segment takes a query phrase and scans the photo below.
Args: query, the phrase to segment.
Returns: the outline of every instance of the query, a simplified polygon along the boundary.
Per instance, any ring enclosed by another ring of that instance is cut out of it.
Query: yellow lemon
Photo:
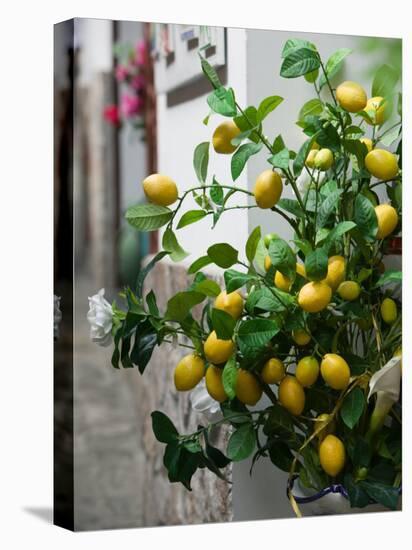
[[[279,271],[276,271],[276,273],[274,279],[274,283],[277,288],[285,292],[289,292],[292,283],[290,279]]]
[[[354,301],[359,297],[361,290],[360,286],[357,282],[353,281],[343,281],[339,286],[337,290],[338,293],[343,300],[350,301]]]
[[[282,181],[280,175],[276,172],[269,169],[264,171],[257,177],[253,191],[257,205],[263,209],[268,209],[273,207],[278,201],[282,193],[283,187]]]
[[[269,255],[266,255],[264,261],[264,267],[266,271],[270,271],[269,270],[272,265]]]
[[[304,408],[305,402],[305,394],[303,388],[294,376],[286,376],[281,382],[279,388],[279,403],[292,414],[297,416],[301,414]]]
[[[321,413],[316,419],[314,428],[317,432],[317,438],[321,443],[326,436],[334,431],[336,424],[334,420],[330,420],[331,415],[326,413]]]
[[[303,264],[297,263],[296,266],[296,272],[301,276],[304,278],[306,278],[306,273],[305,266]]]
[[[209,335],[204,344],[204,350],[205,356],[208,361],[212,363],[217,364],[225,363],[233,353],[234,349],[234,345],[232,341],[228,340],[218,339],[214,330]]]
[[[206,388],[210,396],[214,399],[219,402],[223,402],[227,399],[227,395],[224,389],[222,379],[222,369],[219,368],[211,364],[206,371],[205,380],[206,384]]]
[[[320,148],[319,144],[315,141],[314,141],[311,146],[311,150],[319,150]]]
[[[295,375],[297,379],[303,387],[308,387],[314,384],[318,378],[319,372],[319,364],[315,357],[307,356],[300,359],[297,365],[296,371]]]
[[[346,262],[344,256],[336,255],[332,256],[328,259],[328,268],[327,275],[323,282],[330,286],[330,287],[334,292],[345,278],[346,266]]]
[[[168,206],[174,203],[178,197],[178,192],[176,184],[170,177],[159,174],[151,174],[143,180],[142,184],[143,186],[144,192],[147,198],[151,203],[162,206]]]
[[[338,86],[336,90],[336,98],[340,106],[344,109],[349,112],[354,113],[358,112],[364,109],[367,103],[367,96],[365,91],[362,86],[355,82],[351,81],[345,81]]]
[[[396,302],[390,298],[386,298],[382,301],[380,309],[382,320],[387,324],[392,324],[396,321],[397,317],[397,307]]]
[[[374,149],[368,153],[365,158],[365,165],[368,171],[375,177],[384,181],[392,179],[397,175],[399,170],[397,158],[393,153],[382,149]]]
[[[314,168],[315,164],[315,158],[317,154],[318,150],[314,149],[311,149],[307,155],[305,163],[308,168]]]
[[[324,439],[320,445],[319,450],[319,455],[320,463],[324,471],[330,476],[335,477],[341,472],[345,464],[346,455],[344,446],[341,440],[337,437],[335,435],[329,434]]]
[[[193,389],[198,384],[205,374],[205,365],[203,360],[198,355],[190,354],[182,358],[175,368],[174,375],[174,380],[175,386],[178,391],[187,391]]]
[[[377,239],[383,239],[390,235],[395,229],[398,223],[398,215],[395,209],[391,205],[387,204],[381,204],[375,207],[375,213],[377,217],[378,224]]]
[[[328,170],[332,165],[334,160],[333,154],[331,150],[326,148],[323,148],[318,151],[315,156],[314,160],[314,164],[315,168],[320,169],[318,170],[324,171]]]
[[[361,138],[360,140],[366,147],[369,153],[371,151],[373,147],[373,143],[371,139],[369,138]]]
[[[262,380],[267,384],[276,384],[280,382],[284,378],[285,374],[285,368],[283,362],[277,358],[271,358],[265,363],[261,372]]]
[[[332,296],[332,289],[324,282],[320,281],[318,282],[310,282],[304,285],[301,289],[298,296],[298,303],[303,310],[312,313],[316,313],[321,311],[326,308],[330,301]]]
[[[237,146],[232,145],[231,140],[236,137],[241,132],[240,130],[233,121],[225,121],[218,126],[215,130],[212,137],[212,141],[213,147],[216,152],[220,154],[232,154],[236,150]]]
[[[240,368],[237,374],[236,385],[235,389],[236,397],[244,404],[252,406],[256,404],[260,399],[262,395],[262,388],[259,383],[255,376],[251,373]]]
[[[324,356],[321,365],[321,375],[325,382],[332,388],[336,390],[342,390],[346,388],[349,383],[350,377],[350,369],[348,364],[339,354],[329,353]]]
[[[372,122],[366,119],[366,123],[374,125],[379,125],[383,124],[387,117],[387,109],[388,105],[384,98],[379,96],[376,96],[368,100],[364,110],[366,111],[370,118],[371,118]]]
[[[224,311],[231,315],[234,319],[238,319],[241,317],[243,309],[243,300],[240,294],[236,291],[227,294],[226,291],[222,291],[217,297],[215,301],[214,306],[216,308]]]
[[[292,338],[295,342],[296,344],[300,346],[304,346],[308,344],[311,340],[311,336],[305,330],[301,329],[297,329],[293,331],[292,332]]]

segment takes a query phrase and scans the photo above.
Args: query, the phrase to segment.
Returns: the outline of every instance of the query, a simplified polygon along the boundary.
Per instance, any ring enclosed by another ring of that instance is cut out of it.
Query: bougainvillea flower
[[[141,40],[136,44],[135,51],[135,62],[137,66],[142,66],[145,64],[146,60],[147,49],[145,40]]]
[[[110,105],[105,106],[103,115],[105,120],[117,127],[120,123],[120,115],[118,106],[114,104],[110,104]]]
[[[143,101],[141,97],[133,95],[124,94],[121,99],[121,111],[123,115],[127,118],[129,118],[142,113],[143,106]]]
[[[117,80],[117,81],[121,82],[125,81],[129,74],[129,71],[127,67],[123,65],[117,65],[115,69],[115,76]]]

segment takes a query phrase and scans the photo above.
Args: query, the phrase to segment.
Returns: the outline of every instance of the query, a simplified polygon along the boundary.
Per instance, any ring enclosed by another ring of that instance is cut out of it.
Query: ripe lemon
[[[337,476],[342,470],[345,464],[346,453],[345,452],[345,448],[341,440],[334,435],[330,434],[325,437],[320,446],[319,451],[319,455],[320,463],[324,471],[329,475],[333,477]]]
[[[198,384],[205,374],[205,363],[200,357],[193,354],[189,354],[182,358],[175,368],[174,375],[174,381],[177,391],[187,391],[193,389]]]
[[[238,319],[241,317],[243,309],[243,300],[240,294],[236,291],[227,294],[226,291],[222,291],[217,297],[215,301],[214,306],[216,308],[224,311],[231,315],[234,319]]]
[[[375,207],[375,213],[377,217],[378,223],[377,239],[384,239],[394,231],[398,223],[398,215],[395,209],[391,205],[387,204],[381,204]]]
[[[262,389],[258,381],[255,376],[251,373],[243,369],[239,369],[237,376],[236,382],[236,386],[235,390],[236,396],[242,403],[253,406],[259,401],[262,395]]]
[[[219,402],[223,402],[227,399],[227,395],[224,389],[222,381],[222,369],[219,368],[211,364],[206,371],[205,380],[206,384],[206,388],[210,396],[214,399]]]
[[[321,365],[321,375],[325,382],[332,388],[336,390],[342,390],[346,388],[349,383],[350,375],[350,368],[346,361],[340,356],[333,353],[329,353],[324,356]]]
[[[364,109],[367,103],[367,96],[365,91],[360,85],[355,82],[351,81],[345,81],[338,86],[336,90],[336,98],[340,106],[344,109],[349,112],[354,113],[358,112]]]
[[[361,138],[360,140],[366,147],[369,153],[371,151],[373,147],[373,143],[371,139],[369,138]]]
[[[311,146],[311,150],[319,150],[320,148],[319,144],[315,141],[314,141]]]
[[[328,259],[328,268],[327,275],[323,282],[330,286],[334,292],[338,287],[345,277],[346,267],[346,262],[344,256],[336,255],[332,256]]]
[[[308,387],[314,384],[318,378],[319,372],[319,364],[315,357],[307,356],[300,359],[297,365],[296,371],[295,375],[297,379],[303,387]]]
[[[396,321],[397,317],[397,307],[396,302],[390,298],[386,298],[382,301],[380,309],[382,320],[387,324],[392,324]]]
[[[296,272],[301,276],[304,278],[306,278],[306,273],[305,266],[303,264],[297,263],[296,266]]]
[[[303,310],[312,313],[316,313],[321,311],[326,308],[330,301],[332,296],[332,290],[325,282],[319,281],[321,282],[310,282],[304,285],[301,289],[298,296],[298,303]]]
[[[308,344],[311,340],[311,336],[305,330],[301,329],[297,329],[297,330],[292,331],[292,338],[295,342],[296,344],[300,346],[304,346]]]
[[[374,149],[365,156],[365,165],[368,171],[375,177],[384,181],[392,179],[397,175],[399,170],[397,158],[393,153],[382,149]]]
[[[266,255],[264,261],[264,267],[266,271],[270,271],[269,270],[272,265],[269,255]]]
[[[264,171],[257,177],[253,191],[257,205],[261,208],[264,209],[272,208],[278,201],[282,193],[283,185],[280,177],[278,173],[269,169]]]
[[[292,284],[291,280],[286,276],[281,273],[280,271],[276,271],[274,279],[274,283],[277,288],[285,292],[289,291]]]
[[[267,248],[269,248],[270,243],[272,240],[279,239],[279,235],[276,233],[270,233],[264,236],[264,243]]]
[[[277,358],[271,358],[265,363],[263,368],[261,372],[262,380],[267,384],[276,384],[280,382],[284,378],[285,374],[285,368],[283,362]]]
[[[294,376],[286,376],[280,383],[278,396],[280,404],[292,414],[297,416],[301,414],[304,408],[305,402],[305,394],[303,388]]]
[[[361,290],[360,286],[357,282],[353,281],[343,281],[339,286],[337,291],[340,296],[343,300],[350,301],[354,301],[359,297]]]
[[[376,96],[368,100],[364,110],[367,112],[372,121],[373,122],[369,122],[366,118],[366,123],[374,125],[381,125],[386,120],[387,116],[387,102],[381,96]]]
[[[240,130],[233,121],[225,121],[218,126],[215,130],[212,137],[212,141],[213,147],[216,152],[220,154],[232,154],[236,150],[237,146],[232,145],[231,140],[236,137],[240,132]]]
[[[318,151],[315,149],[311,149],[307,155],[305,163],[308,168],[314,168],[315,164],[315,158],[316,156]]]
[[[178,192],[176,184],[170,177],[159,174],[151,174],[143,180],[142,184],[143,186],[144,192],[147,198],[151,203],[162,206],[168,206],[174,203],[178,197]]]
[[[323,148],[318,151],[315,156],[314,161],[314,167],[322,171],[326,171],[332,166],[334,159],[333,154],[331,150],[326,148]]]
[[[317,437],[320,443],[321,443],[326,436],[334,431],[336,425],[334,420],[329,420],[331,415],[326,413],[322,413],[317,417],[314,428],[317,432]]]
[[[234,349],[234,343],[230,340],[226,340],[218,339],[214,330],[209,335],[204,344],[204,350],[205,356],[208,361],[212,363],[217,364],[225,363],[233,353]]]

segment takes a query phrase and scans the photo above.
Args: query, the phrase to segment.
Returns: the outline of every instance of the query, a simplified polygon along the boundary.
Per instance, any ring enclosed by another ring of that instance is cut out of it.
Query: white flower
[[[104,297],[105,290],[101,289],[98,293],[91,297],[89,297],[89,310],[87,316],[87,318],[91,326],[90,331],[90,337],[93,341],[102,346],[107,346],[111,343],[112,335],[111,333],[113,321],[113,314],[112,307],[108,301]]]
[[[210,421],[214,421],[218,420],[222,418],[222,414],[220,408],[220,404],[211,397],[207,391],[206,386],[204,378],[190,394],[190,400],[192,405],[192,409],[199,413],[204,414],[206,418]]]
[[[297,179],[296,182],[297,187],[301,195],[304,195],[312,184],[314,186],[319,176],[319,185],[324,180],[325,176],[323,173],[318,170],[314,169],[310,174],[305,168]]]
[[[60,303],[61,297],[54,295],[54,307],[53,324],[54,338],[56,341],[59,337],[59,323],[61,322],[62,318],[62,313],[60,309]]]
[[[385,418],[394,404],[398,401],[400,393],[401,371],[401,357],[395,356],[388,361],[385,366],[373,374],[369,382],[369,388],[368,400],[376,393],[377,397],[375,407],[371,417],[371,431],[377,431],[383,425]]]

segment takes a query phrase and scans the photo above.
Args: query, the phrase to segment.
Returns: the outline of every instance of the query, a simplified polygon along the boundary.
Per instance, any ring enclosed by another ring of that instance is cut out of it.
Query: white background
[[[31,508],[48,509],[52,502],[52,130],[52,57],[53,23],[75,16],[266,28],[287,30],[404,37],[404,75],[405,152],[410,150],[412,39],[409,28],[408,2],[401,0],[362,2],[358,0],[303,2],[272,2],[256,0],[247,4],[209,0],[204,3],[184,0],[139,2],[135,0],[42,1],[15,1],[3,4],[1,11],[0,53],[1,57],[0,118],[1,153],[0,157],[1,291],[1,356],[0,437],[0,544],[5,549],[40,547],[44,549],[89,548],[92,544],[102,549],[147,547],[216,548],[227,547],[240,548],[277,547],[315,549],[332,548],[406,548],[411,521],[410,490],[404,493],[404,513],[323,518],[303,520],[285,520],[192,527],[178,527],[74,534],[55,527],[27,511]],[[409,220],[411,211],[410,162],[405,154],[404,233],[404,396],[405,424],[409,428],[404,430],[404,484],[407,490],[411,477],[411,425],[409,400],[411,395],[410,356],[410,290],[411,273]]]

